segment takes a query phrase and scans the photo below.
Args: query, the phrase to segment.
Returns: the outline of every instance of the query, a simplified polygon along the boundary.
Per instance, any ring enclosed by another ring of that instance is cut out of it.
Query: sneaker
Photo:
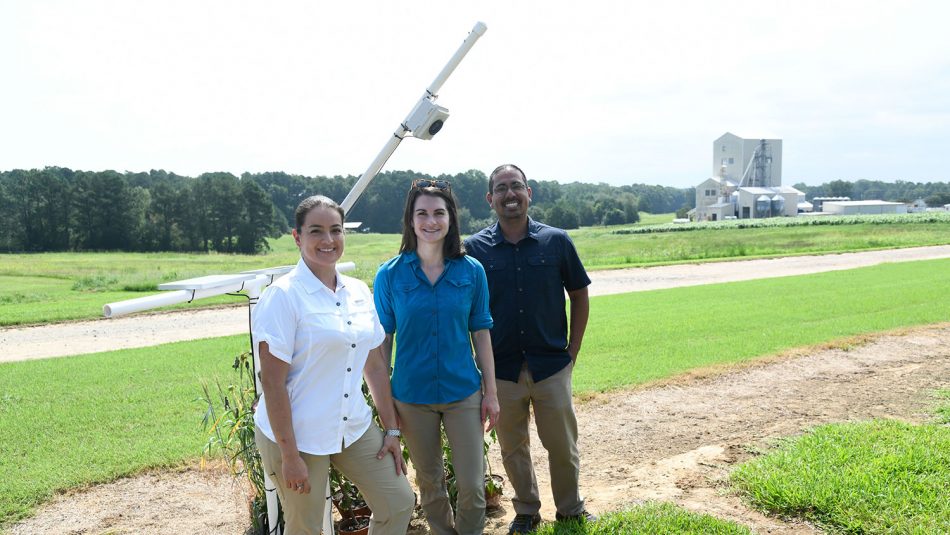
[[[526,535],[534,532],[541,522],[542,520],[540,514],[516,514],[514,520],[510,523],[509,528],[508,535]]]
[[[573,515],[563,515],[560,513],[556,513],[556,520],[559,522],[563,522],[592,523],[597,521],[597,517],[584,509],[580,513]]]

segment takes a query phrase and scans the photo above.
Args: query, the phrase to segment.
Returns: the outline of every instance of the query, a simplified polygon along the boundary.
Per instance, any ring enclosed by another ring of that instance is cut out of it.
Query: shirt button
[[[518,288],[518,291],[521,292],[524,290],[522,288]]]
[[[344,397],[347,398],[348,398],[348,394],[344,394]]]
[[[521,268],[519,267],[516,268],[517,271],[521,271]]]
[[[338,302],[337,301],[336,306],[341,306],[341,304],[342,303]]]
[[[347,325],[351,325],[352,323],[352,321],[347,321]]]
[[[348,367],[346,371],[349,372],[351,372],[351,368]]]
[[[344,416],[343,419],[343,421],[347,421],[348,419],[348,418]]]
[[[519,309],[519,313],[523,313],[523,309]]]
[[[356,347],[356,344],[351,344],[351,347],[354,348]]]
[[[524,332],[523,329],[522,331],[521,329],[520,334],[522,334],[523,336]]]

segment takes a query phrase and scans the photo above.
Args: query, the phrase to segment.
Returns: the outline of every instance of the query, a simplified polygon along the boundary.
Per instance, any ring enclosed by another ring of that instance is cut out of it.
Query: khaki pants
[[[324,495],[328,478],[328,471],[331,463],[356,485],[372,511],[372,516],[369,533],[375,535],[397,535],[406,533],[414,504],[414,496],[407,479],[404,475],[397,476],[393,457],[389,455],[379,460],[376,456],[383,443],[383,432],[375,425],[371,425],[363,436],[339,453],[330,455],[320,455],[300,454],[308,468],[311,491],[308,495],[287,490],[282,477],[282,461],[279,446],[257,430],[254,438],[261,455],[264,468],[276,484],[278,496],[283,508],[286,535],[320,535],[323,523],[324,510],[329,500]]]
[[[485,473],[483,448],[484,434],[480,417],[482,392],[477,392],[462,401],[445,404],[414,404],[395,401],[404,436],[416,474],[416,480],[421,496],[421,504],[431,531],[436,535],[482,535],[485,519],[484,477]],[[442,448],[441,429],[443,425],[451,450],[458,492],[457,511],[454,520],[445,483]]]
[[[578,431],[572,400],[572,365],[570,364],[556,374],[538,383],[534,382],[526,366],[522,370],[517,383],[503,380],[496,380],[501,413],[496,430],[505,469],[515,494],[512,503],[516,514],[537,514],[542,506],[530,452],[529,423],[530,415],[529,406],[533,405],[538,435],[548,455],[552,492],[557,512],[565,516],[577,515],[584,510],[584,502],[579,491],[579,455],[577,445]]]

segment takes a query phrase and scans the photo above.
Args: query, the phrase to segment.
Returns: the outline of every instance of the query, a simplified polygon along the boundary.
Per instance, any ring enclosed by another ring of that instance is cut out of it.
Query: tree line
[[[308,196],[321,193],[340,203],[355,183],[358,176],[310,177],[279,172],[245,173],[239,177],[227,172],[204,173],[194,178],[159,170],[146,172],[78,171],[57,167],[0,172],[0,202],[5,209],[0,212],[0,251],[192,251],[254,254],[267,249],[267,239],[281,236],[293,226],[293,212],[299,202]],[[668,213],[693,204],[694,190],[639,184],[620,186],[528,180],[533,192],[531,215],[538,220],[563,228],[631,223],[639,220],[639,212]],[[465,235],[474,232],[495,221],[486,199],[487,176],[477,169],[453,175],[432,176],[407,170],[379,173],[348,216],[348,221],[362,221],[361,232],[400,233],[404,197],[413,178],[448,179],[459,202],[460,228]]]
[[[802,183],[793,186],[805,193],[807,201],[817,197],[849,197],[853,200],[879,200],[908,203],[923,199],[929,207],[939,207],[950,203],[950,184],[943,182],[915,182],[900,180],[889,182],[862,179],[853,182],[842,180],[834,180],[815,186],[808,186]]]

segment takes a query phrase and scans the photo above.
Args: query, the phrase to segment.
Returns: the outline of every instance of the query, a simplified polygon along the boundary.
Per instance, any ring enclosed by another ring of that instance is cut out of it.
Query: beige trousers
[[[480,414],[482,394],[477,392],[467,398],[454,403],[442,404],[414,404],[395,401],[403,433],[416,474],[416,480],[421,496],[421,504],[431,531],[434,535],[482,535],[485,521],[484,478],[485,474],[483,449],[484,435]],[[457,512],[453,518],[445,482],[441,434],[442,425],[450,446],[458,491]]]
[[[572,375],[573,365],[569,364],[562,370],[538,383],[534,382],[526,366],[522,370],[517,383],[504,380],[496,380],[501,414],[496,428],[504,466],[515,495],[512,501],[516,514],[537,514],[542,506],[530,452],[529,423],[530,416],[529,407],[533,406],[538,435],[548,455],[552,492],[557,512],[564,516],[576,515],[584,511],[584,502],[579,491],[579,454],[577,446],[578,430],[572,399]]]
[[[287,490],[282,477],[282,460],[279,446],[259,431],[255,432],[255,441],[261,454],[264,469],[275,483],[283,511],[285,523],[284,534],[289,535],[320,535],[323,523],[324,512],[329,500],[324,496],[331,463],[356,485],[372,511],[369,533],[373,535],[402,535],[406,533],[414,504],[414,496],[406,476],[396,474],[394,460],[390,454],[379,460],[376,456],[383,443],[383,432],[375,425],[371,425],[363,436],[339,453],[330,455],[320,455],[300,454],[308,468],[311,491],[308,495]]]

